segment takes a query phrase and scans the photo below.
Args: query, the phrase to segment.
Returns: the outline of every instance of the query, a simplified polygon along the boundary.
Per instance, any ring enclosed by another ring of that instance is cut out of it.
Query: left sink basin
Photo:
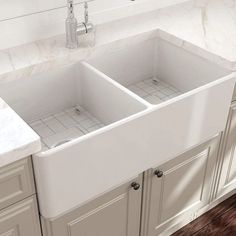
[[[105,75],[85,62],[76,64],[28,78],[5,81],[0,81],[0,96],[40,135],[43,145],[42,151],[33,155],[33,160],[41,215],[47,218],[55,217],[104,192],[127,179],[136,175],[132,160],[133,156],[129,161],[129,153],[134,149],[136,133],[129,129],[131,121],[147,110],[147,106],[141,101]],[[115,171],[113,167],[117,168],[124,171]],[[131,129],[139,130],[137,125]]]
[[[26,78],[22,80],[16,80],[6,83],[1,84],[0,89],[0,96],[41,136],[43,151],[56,147],[100,129],[111,124],[145,109],[146,107],[134,98],[115,86],[107,77],[86,63],[79,63],[74,65],[55,71],[40,75],[33,78]]]

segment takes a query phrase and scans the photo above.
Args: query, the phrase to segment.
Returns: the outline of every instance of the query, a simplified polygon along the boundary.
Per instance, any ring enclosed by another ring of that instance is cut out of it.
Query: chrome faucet
[[[92,31],[93,29],[93,24],[91,23],[89,23],[88,8],[88,4],[85,0],[84,5],[84,22],[80,23],[77,22],[77,20],[74,15],[74,7],[73,0],[67,0],[68,6],[68,15],[66,21],[66,47],[71,49],[79,47],[78,46],[78,36],[81,35],[86,34]]]

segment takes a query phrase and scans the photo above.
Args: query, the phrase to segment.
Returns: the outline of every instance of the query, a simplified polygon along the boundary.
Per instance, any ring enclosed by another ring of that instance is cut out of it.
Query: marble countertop
[[[0,167],[4,166],[39,151],[41,149],[41,145],[39,136],[16,114],[1,98],[0,100],[0,126],[1,124],[0,133]]]
[[[48,39],[38,41],[28,44],[0,51],[0,85],[12,79],[17,79],[48,71],[59,66],[64,66],[86,58],[99,52],[105,52],[112,47],[119,47],[124,38],[140,35],[145,32],[150,32],[158,30],[162,37],[169,37],[169,41],[179,39],[179,46],[185,47],[206,58],[232,71],[236,71],[236,0],[194,0],[170,7],[143,14],[96,26],[95,32],[80,38],[80,49],[72,50],[65,48],[65,36],[61,35]],[[40,150],[40,141],[38,135],[7,105],[4,101],[0,100],[0,167],[4,165],[34,153]],[[168,36],[163,33],[168,32]]]
[[[77,61],[89,56],[96,50],[110,43],[114,43],[124,38],[152,30],[156,29],[160,29],[169,33],[183,40],[185,44],[191,44],[195,46],[195,51],[202,53],[203,55],[207,52],[211,53],[214,57],[214,61],[233,71],[236,71],[236,0],[194,0],[166,8],[116,21],[102,25],[97,26],[95,33],[91,34],[80,39],[80,48],[76,50],[70,50],[65,47],[65,37],[63,35],[0,51],[0,82],[13,78],[19,78],[47,71],[53,68],[66,65]]]

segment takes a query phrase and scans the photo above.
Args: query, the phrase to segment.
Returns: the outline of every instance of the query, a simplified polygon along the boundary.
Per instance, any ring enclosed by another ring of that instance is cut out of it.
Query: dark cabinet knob
[[[138,190],[140,188],[140,184],[135,182],[134,181],[131,185],[131,186],[134,190]]]
[[[155,176],[156,174],[157,178],[161,178],[163,175],[163,171],[159,170],[156,170],[154,173]]]

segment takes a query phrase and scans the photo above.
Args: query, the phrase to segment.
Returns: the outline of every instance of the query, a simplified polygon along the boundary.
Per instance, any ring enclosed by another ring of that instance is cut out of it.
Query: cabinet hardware
[[[157,178],[161,178],[163,175],[163,171],[159,170],[156,170],[154,173],[155,176],[156,174]]]
[[[135,182],[134,181],[131,185],[131,186],[134,190],[138,190],[140,188],[140,184]]]

